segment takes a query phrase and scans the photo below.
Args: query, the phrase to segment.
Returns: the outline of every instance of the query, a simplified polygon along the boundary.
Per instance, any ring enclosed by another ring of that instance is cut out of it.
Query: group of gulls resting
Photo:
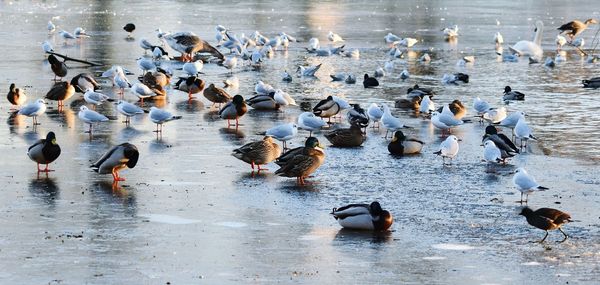
[[[75,76],[69,81],[63,81],[70,68],[55,56],[51,43],[45,41],[42,45],[57,81],[43,99],[34,99],[29,104],[23,90],[12,83],[7,97],[17,114],[33,118],[33,127],[39,124],[37,118],[46,112],[46,100],[57,101],[59,112],[64,107],[64,103],[77,93],[82,93],[86,104],[79,107],[78,118],[86,124],[91,138],[94,125],[111,121],[108,117],[96,111],[96,106],[108,101],[116,104],[117,111],[125,117],[124,123],[130,125],[132,117],[148,113],[158,135],[162,133],[164,123],[182,118],[158,107],[144,108],[144,102],[166,99],[169,87],[186,93],[190,101],[199,92],[217,108],[219,116],[227,122],[227,127],[239,127],[239,119],[251,108],[258,110],[276,110],[286,106],[298,106],[291,94],[260,80],[255,87],[255,96],[248,98],[238,95],[232,96],[213,82],[208,83],[199,77],[205,64],[218,64],[232,72],[239,65],[248,65],[259,71],[276,50],[286,49],[298,39],[283,32],[270,39],[257,31],[249,35],[233,33],[220,24],[216,28],[216,45],[212,45],[191,32],[179,32],[173,33],[156,30],[158,45],[141,38],[140,47],[152,53],[136,59],[142,74],[133,85],[127,76],[133,74],[120,66],[114,66],[102,74],[118,91],[118,99],[101,93],[101,87],[92,74],[82,73]],[[281,167],[275,171],[276,175],[295,178],[300,185],[324,163],[326,157],[324,147],[312,133],[326,127],[344,114],[351,127],[332,129],[323,136],[335,147],[359,147],[366,139],[366,127],[386,128],[386,137],[391,136],[387,151],[396,156],[419,154],[425,143],[417,138],[405,135],[403,130],[412,128],[393,114],[389,105],[372,103],[365,109],[338,96],[330,95],[312,107],[310,112],[302,112],[295,123],[281,124],[265,131],[263,138],[233,150],[232,155],[251,166],[252,171],[266,171],[265,165],[273,162]],[[537,140],[526,120],[526,114],[520,111],[508,113],[506,107],[495,107],[480,98],[475,98],[472,106],[477,121],[488,124],[482,137],[483,158],[490,165],[507,163],[509,159],[521,153],[529,140]],[[461,140],[451,133],[453,129],[471,121],[465,118],[468,109],[459,99],[445,105],[434,102],[435,90],[416,85],[408,89],[407,98],[397,100],[393,107],[412,109],[439,130],[446,138],[434,153],[442,157],[443,165],[457,157]],[[378,201],[367,204],[352,204],[334,209],[331,213],[343,228],[380,231],[390,228],[393,221],[391,213],[383,209]],[[115,183],[125,179],[118,174],[123,168],[135,168],[140,155],[136,146],[126,142],[111,148],[90,167],[100,174],[112,174]],[[49,165],[60,156],[61,151],[54,132],[49,132],[46,137],[29,147],[27,154],[37,165],[38,172],[50,173]],[[546,231],[558,229],[567,237],[560,227],[571,220],[568,214],[555,209],[543,208],[534,211],[525,206],[520,214],[526,217],[528,223]],[[317,56],[340,56],[352,58],[361,57],[358,49],[345,50],[345,39],[330,31],[326,38],[332,43],[329,47],[322,46],[317,38],[308,39],[307,53]],[[543,23],[537,20],[534,41],[522,40],[510,47],[511,56],[529,56],[532,62],[539,62],[544,54],[541,46]],[[521,203],[527,203],[529,194],[549,189],[542,186],[522,167],[514,171],[513,184],[521,193]],[[389,55],[393,58],[402,57],[406,50],[423,41],[411,38],[402,38],[388,32],[384,39],[391,48]],[[570,41],[560,40],[558,48],[568,43],[576,47],[574,41],[589,25],[597,23],[593,18],[584,22],[572,21],[557,29],[569,37]],[[380,85],[377,79],[393,71],[393,62],[387,62],[385,68],[378,68],[372,75],[364,74],[363,88],[376,88]],[[452,85],[469,84],[469,74],[457,73],[443,75],[442,83]],[[91,36],[80,27],[72,33],[63,30],[59,33],[65,42],[72,40],[82,41]],[[288,150],[286,142],[298,135],[298,128],[309,132],[304,146]],[[314,77],[323,64],[311,66],[297,66],[296,77]],[[525,94],[506,86],[502,95],[503,101],[525,100]],[[354,74],[342,73],[330,74],[331,80],[354,84],[357,79]],[[180,78],[172,80],[173,72],[164,61],[182,62]],[[442,34],[449,39],[456,39],[459,35],[458,26],[443,29]],[[582,81],[585,87],[600,88],[600,77]],[[132,103],[125,100],[125,89],[130,89],[140,102]],[[495,33],[496,51],[502,53],[503,36],[499,33]],[[123,27],[131,40],[136,27],[130,23]],[[286,70],[281,77],[283,82],[292,82],[295,77]],[[178,57],[169,57],[166,45],[182,55]],[[239,84],[236,79],[226,79],[225,87]],[[458,64],[475,61],[473,55],[460,60]],[[432,57],[425,53],[418,61],[427,63]],[[500,132],[500,128],[511,129],[511,138]],[[48,32],[53,33],[57,27],[49,21]],[[401,80],[411,77],[404,69],[400,76]]]

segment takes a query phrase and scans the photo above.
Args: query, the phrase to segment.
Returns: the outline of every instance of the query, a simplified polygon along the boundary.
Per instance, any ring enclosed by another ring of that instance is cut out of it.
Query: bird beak
[[[458,142],[459,140],[459,142],[463,140],[461,139],[457,139]]]
[[[56,145],[56,139],[52,139],[51,143],[54,145]]]
[[[393,137],[391,141],[392,142],[396,142],[398,139],[395,137]]]

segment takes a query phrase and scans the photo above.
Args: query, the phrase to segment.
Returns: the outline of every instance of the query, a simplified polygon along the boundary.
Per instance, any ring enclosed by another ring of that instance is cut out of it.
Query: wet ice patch
[[[216,225],[225,226],[223,227],[238,228],[242,228],[247,226],[247,224],[240,222],[218,222],[220,223],[216,223]]]
[[[421,259],[426,260],[435,261],[440,260],[444,260],[448,258],[441,256],[426,256],[428,257],[424,257]]]
[[[531,266],[537,266],[541,265],[541,263],[533,261],[531,262],[520,263],[522,264],[520,265]]]
[[[443,243],[441,244],[436,244],[432,246],[434,248],[444,250],[448,250],[461,251],[470,250],[474,249],[474,247],[464,244],[457,244],[447,243]]]
[[[148,219],[149,221],[154,222],[161,223],[178,225],[185,224],[199,223],[201,221],[199,220],[189,219],[181,217],[168,215],[156,214],[148,214],[144,215],[140,215],[140,216]]]

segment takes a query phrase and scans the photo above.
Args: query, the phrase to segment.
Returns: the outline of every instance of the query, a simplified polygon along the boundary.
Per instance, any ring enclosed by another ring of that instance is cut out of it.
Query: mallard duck
[[[410,99],[406,99],[400,98],[402,99],[395,100],[395,105],[393,105],[397,108],[405,109],[418,111],[420,109],[420,105],[421,97],[417,96],[413,96],[415,97],[410,97]]]
[[[66,76],[68,71],[68,69],[65,63],[58,60],[58,58],[52,54],[51,53],[48,57],[49,64],[50,62],[51,69],[55,75],[54,79],[56,82],[56,77],[58,77],[62,78]]]
[[[352,125],[356,124],[357,125],[362,128],[366,128],[369,124],[370,120],[369,116],[366,111],[362,108],[361,108],[359,104],[353,104],[353,108],[351,109],[347,112],[347,116],[348,122]]]
[[[281,154],[281,149],[278,144],[274,142],[272,137],[268,136],[264,136],[263,140],[249,143],[233,151],[232,155],[237,158],[247,163],[251,164],[252,170],[253,172],[256,164],[258,171],[265,170],[269,170],[265,168],[261,168],[261,165],[267,164],[273,161],[278,158]]]
[[[290,158],[286,164],[281,165],[281,168],[276,171],[275,174],[286,177],[296,177],[299,184],[304,186],[305,182],[304,179],[319,168],[323,163],[325,159],[325,154],[323,149],[318,140],[307,140],[304,150],[300,153]]]
[[[501,133],[498,133],[496,127],[492,126],[487,126],[482,141],[483,144],[487,141],[492,141],[500,150],[501,154],[501,158],[505,161],[506,159],[514,156],[520,152],[519,150],[509,138],[505,135]]]
[[[54,84],[54,85],[46,95],[45,98],[51,100],[58,101],[58,109],[61,110],[64,105],[64,102],[73,96],[75,92],[75,88],[68,82],[58,82]]]
[[[521,211],[519,215],[525,216],[528,224],[535,227],[546,231],[544,238],[540,242],[540,243],[544,242],[548,235],[548,231],[554,230],[558,230],[565,236],[561,242],[561,243],[565,241],[569,236],[563,231],[561,227],[568,222],[572,222],[571,217],[568,213],[556,209],[548,208],[541,208],[534,211],[528,207],[524,207]]]
[[[369,77],[369,75],[368,74],[364,74],[364,78],[363,83],[364,88],[370,88],[374,87],[379,86],[379,83],[377,79],[373,77]]]
[[[504,101],[516,100],[519,101],[525,100],[525,94],[521,93],[522,92],[512,90],[510,86],[505,86],[503,98]]]
[[[521,193],[521,198],[520,202],[524,202],[527,203],[528,199],[528,195],[538,191],[544,191],[549,189],[549,188],[539,185],[534,178],[530,175],[528,173],[524,168],[519,168],[514,172],[513,181],[512,179],[513,184]],[[523,199],[523,194],[527,195],[524,201]]]
[[[230,124],[230,120],[236,120],[236,128],[240,122],[237,120],[247,112],[247,107],[245,101],[241,95],[235,95],[232,100],[232,101],[227,103],[219,112],[220,117],[227,120],[228,126],[229,128]]]
[[[12,83],[11,82],[10,89],[7,95],[7,100],[12,104],[10,105],[15,106],[17,107],[22,105],[26,102],[27,98],[27,97],[21,88],[16,88],[16,84]]]
[[[205,86],[205,81],[195,76],[190,76],[186,78],[180,78],[176,84],[175,85],[175,89],[180,91],[187,92],[188,94],[188,99],[190,100],[193,98],[192,95],[198,93],[203,90]],[[206,97],[206,89],[204,93]]]
[[[421,87],[417,84],[416,84],[412,87],[407,89],[407,96],[409,97],[418,96],[423,97],[426,95],[431,96],[435,95],[435,93],[432,88],[427,88]]]
[[[168,33],[161,36],[167,43],[170,47],[176,50],[182,54],[182,61],[188,62],[192,61],[194,53],[201,52],[207,52],[220,59],[223,60],[224,58],[223,54],[214,47],[191,32],[178,32],[172,34]]]
[[[332,144],[333,146],[340,147],[357,147],[361,145],[367,137],[363,133],[360,126],[355,124],[351,124],[350,128],[343,128],[334,130],[329,132],[324,135]]]
[[[20,115],[29,116],[27,117],[32,117],[33,121],[33,126],[40,125],[37,121],[37,117],[40,115],[45,113],[46,109],[46,103],[43,99],[39,99],[34,102],[26,105],[21,108],[18,112],[17,114]]]
[[[80,73],[71,79],[70,84],[74,87],[75,91],[76,92],[80,93],[84,93],[88,91],[89,90],[93,91],[97,91],[99,88],[99,84],[90,73]]]
[[[413,138],[406,138],[402,131],[396,131],[391,141],[388,145],[388,151],[393,155],[397,155],[401,156],[409,154],[415,154],[420,153],[423,147],[424,142]]]
[[[253,108],[259,110],[277,110],[281,107],[274,99],[274,98],[268,95],[257,95],[255,96],[250,98],[245,101]]]
[[[325,99],[320,101],[313,109],[313,113],[317,116],[324,118],[328,118],[330,123],[331,117],[337,115],[340,111],[341,109],[338,103],[334,100],[332,96],[329,96]]]
[[[219,104],[226,103],[232,99],[230,95],[223,89],[217,87],[213,84],[210,84],[203,92],[205,98],[212,102],[213,102],[213,107],[215,104]]]
[[[600,77],[596,77],[586,80],[582,80],[583,87],[586,88],[593,88],[595,89],[600,87]]]
[[[282,166],[287,164],[292,159],[297,155],[302,154],[307,145],[313,145],[318,142],[317,138],[311,136],[309,137],[308,137],[304,145],[304,146],[297,147],[293,149],[291,149],[284,153],[279,156],[275,162],[277,165]]]
[[[370,204],[351,204],[338,208],[334,208],[331,213],[341,226],[345,228],[358,230],[381,231],[387,230],[393,223],[393,218],[390,212],[383,210],[379,202],[375,201]]]
[[[588,19],[584,22],[582,22],[578,20],[574,20],[563,25],[556,29],[562,32],[560,33],[566,33],[566,35],[570,37],[571,41],[578,35],[588,28],[589,23],[590,24],[598,24],[597,20],[593,19]]]
[[[45,139],[41,139],[29,147],[27,154],[29,158],[33,161],[37,163],[37,168],[38,172],[48,172],[53,171],[48,168],[48,165],[56,160],[60,156],[61,152],[61,148],[56,142],[55,132],[49,132]],[[40,164],[44,164],[46,165],[45,169],[40,169]]]
[[[160,109],[152,106],[149,113],[151,121],[157,125],[157,129],[153,132],[162,133],[163,124],[170,121],[177,120],[182,118],[182,116],[175,116],[171,113],[165,110]]]
[[[139,158],[139,153],[137,148],[135,145],[128,143],[124,143],[113,147],[100,158],[100,159],[90,166],[94,171],[100,174],[106,174],[111,173],[115,182],[120,181],[125,181],[125,178],[121,177],[118,172],[126,167],[131,168],[135,167]]]

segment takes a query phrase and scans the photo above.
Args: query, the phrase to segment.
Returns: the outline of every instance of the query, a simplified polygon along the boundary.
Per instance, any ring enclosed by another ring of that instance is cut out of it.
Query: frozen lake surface
[[[39,45],[48,39],[59,53],[100,62],[105,66],[90,68],[71,62],[67,79],[81,72],[98,72],[117,63],[139,74],[135,59],[144,53],[137,43],[142,37],[156,43],[155,28],[167,31],[192,31],[214,44],[214,26],[221,23],[235,33],[259,31],[270,37],[284,31],[303,41],[267,60],[261,72],[239,66],[231,76],[223,67],[205,63],[203,79],[217,85],[230,76],[238,77],[241,87],[230,92],[250,98],[258,79],[288,91],[297,101],[314,104],[328,94],[338,95],[365,107],[372,102],[394,104],[413,84],[435,88],[437,104],[459,99],[470,108],[475,97],[480,97],[500,107],[505,84],[526,93],[526,101],[506,105],[509,111],[523,110],[540,140],[495,173],[487,173],[480,145],[485,126],[475,123],[462,125],[453,131],[462,140],[460,153],[453,166],[444,166],[434,154],[443,138],[428,120],[416,117],[412,111],[393,109],[412,129],[405,132],[426,142],[422,155],[398,159],[389,155],[383,130],[369,129],[364,147],[349,149],[326,147],[326,163],[309,179],[309,186],[297,187],[294,180],[271,175],[277,165],[268,165],[272,171],[251,177],[248,165],[229,155],[233,149],[262,137],[259,133],[281,122],[294,122],[301,111],[298,107],[275,112],[248,111],[237,132],[227,128],[202,95],[188,105],[187,94],[170,89],[168,100],[158,105],[184,118],[165,124],[163,138],[157,139],[147,115],[135,117],[128,129],[118,119],[99,125],[93,139],[83,132],[87,127],[76,116],[83,99],[77,94],[60,113],[54,104],[39,120],[41,124],[34,132],[29,118],[10,116],[5,98],[0,106],[0,151],[2,155],[0,180],[0,284],[245,284],[249,283],[354,284],[598,284],[600,280],[599,184],[600,136],[599,91],[582,89],[580,80],[599,75],[597,64],[587,64],[572,48],[566,47],[568,61],[550,69],[538,64],[500,62],[494,51],[493,34],[499,30],[508,44],[533,37],[533,23],[539,19],[546,25],[543,41],[546,55],[554,57],[556,27],[573,19],[599,18],[599,7],[595,1],[543,1],[440,1],[433,4],[421,1],[311,2],[259,1],[255,2],[133,1],[0,1],[0,37],[4,50],[0,66],[0,88],[7,91],[10,82],[25,87],[30,101],[43,97],[52,85],[53,75]],[[513,169],[524,167],[550,190],[530,195],[530,207],[553,207],[570,213],[577,222],[564,226],[571,238],[559,245],[562,234],[551,231],[547,244],[530,243],[544,236],[519,216],[519,193],[511,183]],[[328,214],[332,208],[351,203],[366,203],[378,200],[396,219],[389,232],[377,234],[346,231]],[[128,181],[113,189],[110,175],[98,175],[87,167],[111,146],[124,142],[136,144],[140,151],[140,161],[134,169],[122,171]],[[402,59],[395,60],[396,71],[381,80],[382,89],[362,89],[361,75],[385,64],[387,48],[382,38],[389,32],[422,40]],[[34,164],[25,156],[28,146],[50,131],[54,131],[63,153],[51,167],[58,171],[37,178]],[[323,44],[330,29],[343,36],[347,48],[360,48],[361,58],[319,57],[305,53],[308,38],[318,37]],[[49,19],[68,32],[81,25],[93,36],[89,39],[64,45],[60,37],[45,30]],[[298,65],[324,64],[314,80],[295,78],[292,83],[281,82],[280,74]],[[442,86],[443,73],[465,72],[472,76],[469,85]],[[331,82],[328,74],[341,71],[359,76],[357,85]],[[456,43],[445,42],[440,29],[457,24],[462,32]],[[129,22],[136,23],[135,41],[127,41],[122,26]],[[455,62],[467,54],[476,56],[475,64],[457,68]],[[107,103],[97,109],[105,115],[118,116],[113,104]],[[583,35],[590,48],[598,26],[592,26]],[[301,146],[308,133],[301,130],[290,146]],[[115,97],[116,89],[102,79],[103,92]],[[427,65],[416,61],[426,51],[434,57]],[[407,81],[398,78],[404,67],[412,74]],[[125,98],[132,103],[137,98],[127,89]],[[316,134],[321,142],[328,145],[321,132]]]

